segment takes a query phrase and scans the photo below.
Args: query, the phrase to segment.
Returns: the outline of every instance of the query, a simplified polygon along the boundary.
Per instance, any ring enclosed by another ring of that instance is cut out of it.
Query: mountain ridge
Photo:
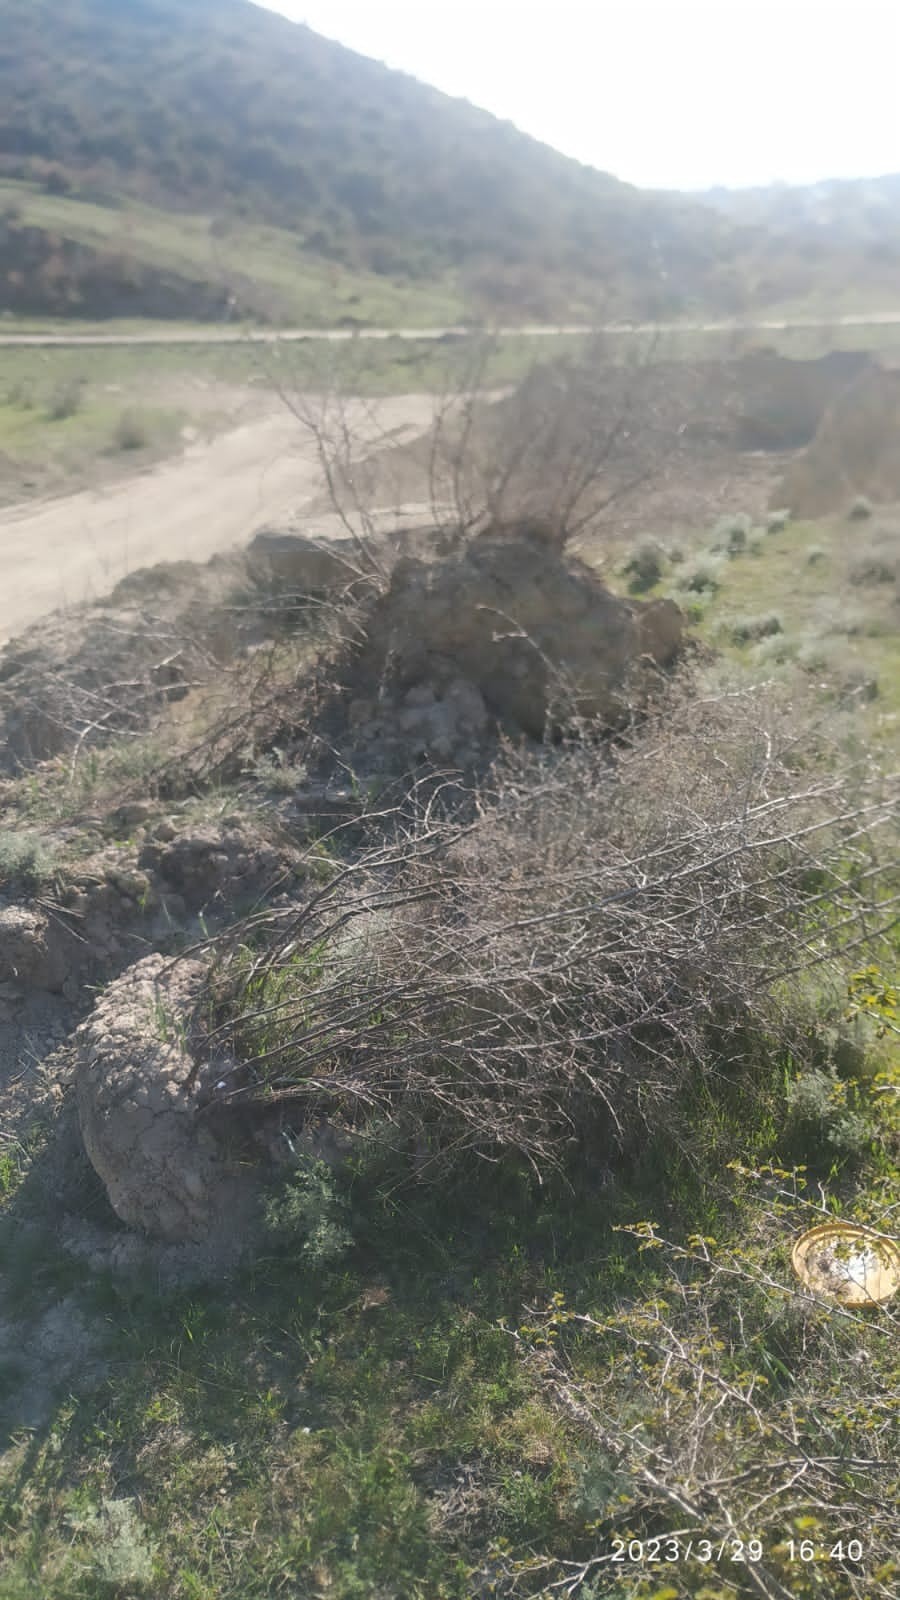
[[[117,0],[70,0],[62,12],[49,0],[0,0],[0,174],[117,201],[121,195],[176,211],[197,209],[290,229],[304,251],[342,267],[421,280],[452,271],[486,304],[518,302],[532,314],[554,314],[591,288],[598,307],[654,315],[733,303],[739,291],[732,226],[691,201],[650,195],[569,159],[503,121],[243,0],[134,0],[125,14]]]

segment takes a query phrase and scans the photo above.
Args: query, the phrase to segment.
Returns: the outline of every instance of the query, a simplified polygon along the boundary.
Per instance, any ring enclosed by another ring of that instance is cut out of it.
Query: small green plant
[[[860,495],[853,500],[848,512],[848,516],[851,521],[867,520],[873,513],[873,505],[866,496]]]
[[[294,765],[289,762],[285,752],[276,746],[271,751],[258,757],[252,764],[251,771],[256,781],[269,790],[282,794],[291,794],[307,777],[307,770],[302,764]]]
[[[797,641],[792,636],[781,633],[767,635],[753,645],[751,653],[753,662],[760,666],[781,665],[794,659],[797,653]]]
[[[710,548],[714,554],[725,553],[732,558],[745,550],[752,527],[751,519],[743,514],[721,518],[715,525]]]
[[[153,1546],[131,1499],[104,1498],[99,1508],[80,1513],[71,1513],[67,1519],[70,1528],[85,1543],[92,1575],[102,1587],[101,1592],[130,1595],[145,1589],[153,1579]]]
[[[883,1037],[889,1032],[900,1035],[900,1018],[898,1014],[898,989],[895,983],[888,982],[877,965],[871,964],[866,968],[851,974],[848,984],[848,1005],[845,1015],[847,1020],[854,1020],[862,1015],[876,1021],[877,1037]]]
[[[778,534],[784,531],[791,519],[791,512],[787,509],[782,508],[771,511],[766,518],[765,527],[768,534]]]
[[[855,1086],[838,1078],[834,1071],[821,1069],[804,1073],[787,1085],[788,1121],[784,1130],[790,1147],[802,1148],[807,1156],[815,1159],[831,1152],[847,1157],[860,1157],[873,1139],[874,1130],[871,1120],[859,1104]]]
[[[291,1250],[310,1266],[323,1266],[340,1259],[354,1243],[347,1222],[347,1203],[337,1190],[334,1176],[327,1164],[321,1161],[304,1160],[285,1182],[279,1195],[269,1201],[265,1212],[267,1226],[282,1246]]]
[[[162,995],[155,995],[151,1005],[151,1016],[154,1034],[162,1043],[186,1047],[186,1023],[166,1002]]]
[[[701,559],[685,567],[679,577],[677,585],[678,589],[689,593],[700,594],[715,594],[721,585],[721,559]]]
[[[807,548],[806,556],[807,565],[812,566],[821,564],[826,558],[826,550],[820,545],[812,545]]]
[[[857,587],[894,584],[900,575],[900,560],[894,548],[886,542],[881,545],[875,545],[864,551],[849,564],[848,577],[850,582]]]
[[[25,888],[34,890],[51,880],[56,869],[56,861],[52,849],[40,835],[24,831],[13,830],[0,836],[0,883],[18,882]]]

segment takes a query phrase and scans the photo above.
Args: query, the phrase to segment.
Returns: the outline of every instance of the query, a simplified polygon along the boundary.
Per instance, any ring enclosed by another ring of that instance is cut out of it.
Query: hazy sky
[[[636,184],[688,188],[869,175],[900,170],[900,0],[258,0],[315,30],[493,112],[570,155]]]

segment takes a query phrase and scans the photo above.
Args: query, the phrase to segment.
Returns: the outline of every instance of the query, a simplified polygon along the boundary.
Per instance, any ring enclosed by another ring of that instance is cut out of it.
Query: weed
[[[150,1584],[154,1576],[153,1547],[132,1499],[103,1498],[98,1509],[71,1512],[66,1519],[69,1527],[80,1541],[88,1568],[101,1587],[101,1592],[121,1593],[142,1591]]]
[[[11,830],[0,836],[0,883],[18,882],[26,889],[35,890],[52,880],[58,868],[58,860],[53,844],[42,836],[32,832]]]
[[[178,1046],[183,1050],[186,1046],[187,1031],[185,1020],[169,1006],[161,995],[156,995],[151,1003],[150,1014],[152,1026],[155,1037],[165,1044]]]
[[[784,1130],[784,1149],[812,1164],[829,1166],[835,1155],[851,1158],[860,1157],[871,1144],[874,1134],[874,1124],[861,1106],[852,1087],[837,1077],[833,1071],[817,1070],[803,1074],[789,1083],[787,1091],[787,1118]]]
[[[900,562],[894,541],[884,540],[880,543],[873,543],[869,549],[865,550],[849,563],[847,573],[850,582],[856,586],[895,584],[900,576]]]
[[[280,1193],[269,1201],[266,1208],[266,1224],[281,1248],[298,1257],[309,1266],[316,1267],[337,1261],[349,1250],[353,1241],[347,1223],[348,1212],[345,1199],[338,1192],[333,1174],[327,1164],[319,1161],[304,1161],[283,1183]]]
[[[686,592],[713,595],[719,589],[722,579],[722,559],[701,558],[681,569],[677,581],[677,588]]]
[[[782,618],[776,613],[769,613],[739,618],[732,622],[729,629],[730,636],[737,645],[768,638],[783,631]]]
[[[710,549],[715,554],[723,553],[733,557],[745,551],[752,526],[752,521],[748,516],[741,514],[723,518],[715,525]]]
[[[114,448],[120,451],[131,451],[146,448],[150,441],[151,435],[146,421],[137,410],[129,408],[123,411],[117,421],[113,436]]]

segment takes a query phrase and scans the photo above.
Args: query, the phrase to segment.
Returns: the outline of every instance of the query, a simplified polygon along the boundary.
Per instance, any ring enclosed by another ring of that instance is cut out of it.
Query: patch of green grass
[[[108,744],[84,749],[74,764],[68,754],[47,761],[3,785],[2,799],[4,827],[12,821],[14,829],[6,837],[25,841],[23,848],[33,839],[40,845],[42,837],[34,828],[69,822],[89,808],[112,803],[112,798],[124,788],[151,782],[168,755],[163,736],[154,730],[137,737],[113,739]],[[77,843],[71,835],[66,835],[67,854]],[[43,852],[53,863],[55,858],[46,843]],[[3,863],[3,843],[0,835],[0,871]]]
[[[432,282],[404,284],[371,272],[340,267],[304,251],[297,233],[260,224],[230,220],[223,236],[215,233],[215,218],[183,212],[170,213],[130,200],[113,208],[70,196],[51,195],[37,185],[5,181],[0,184],[0,210],[16,207],[22,222],[101,250],[113,249],[152,267],[176,272],[195,280],[231,285],[250,300],[252,311],[270,308],[276,319],[311,328],[335,327],[348,318],[378,326],[440,326],[462,320],[464,301],[450,273]]]
[[[844,520],[792,521],[726,562],[701,553],[669,576],[653,593],[670,592],[687,609],[695,599],[701,601],[688,616],[694,629],[723,656],[757,678],[775,669],[798,670],[821,685],[823,696],[855,708],[861,738],[874,740],[880,750],[896,750],[900,744],[900,637],[894,621],[895,589],[892,583],[860,584],[848,590],[848,562],[851,558]],[[690,590],[710,575],[699,596]]]
[[[74,352],[58,352],[70,359],[61,361],[35,359],[37,352],[6,352],[21,358],[11,361],[0,360],[0,457],[5,461],[0,487],[0,498],[20,498],[30,487],[42,490],[66,487],[91,467],[128,449],[158,456],[175,448],[188,413],[166,404],[130,405],[106,392],[106,386],[91,379],[92,362],[71,359]]]
[[[266,1600],[274,1594],[356,1600],[385,1593],[421,1600],[467,1600],[491,1572],[542,1551],[549,1560],[568,1559],[618,1527],[615,1495],[634,1491],[630,1477],[610,1473],[589,1437],[565,1420],[505,1329],[533,1319],[532,1308],[553,1303],[600,1318],[651,1317],[672,1280],[658,1254],[619,1229],[653,1216],[677,1240],[715,1235],[721,1247],[772,1251],[751,1184],[726,1172],[730,1160],[755,1168],[777,1155],[787,1100],[782,1062],[750,1081],[699,1074],[666,1135],[619,1164],[615,1182],[604,1175],[605,1152],[585,1161],[571,1190],[555,1182],[537,1191],[525,1175],[504,1167],[467,1175],[448,1187],[409,1190],[393,1155],[384,1151],[329,1182],[340,1195],[340,1223],[353,1237],[349,1246],[307,1262],[286,1240],[229,1283],[161,1294],[155,1283],[80,1271],[79,1304],[108,1331],[111,1366],[103,1385],[64,1396],[48,1424],[0,1463],[0,1589],[32,1600],[92,1600],[100,1593],[98,1551],[146,1552],[136,1592],[155,1600]],[[628,1415],[629,1373],[615,1346],[586,1335],[569,1346],[575,1380],[603,1384],[622,1416]],[[745,1297],[741,1304],[762,1368],[788,1370],[783,1324]],[[43,1296],[60,1293],[50,1240],[45,1275],[26,1303],[36,1315]],[[131,1504],[128,1539],[111,1537],[109,1505]]]

